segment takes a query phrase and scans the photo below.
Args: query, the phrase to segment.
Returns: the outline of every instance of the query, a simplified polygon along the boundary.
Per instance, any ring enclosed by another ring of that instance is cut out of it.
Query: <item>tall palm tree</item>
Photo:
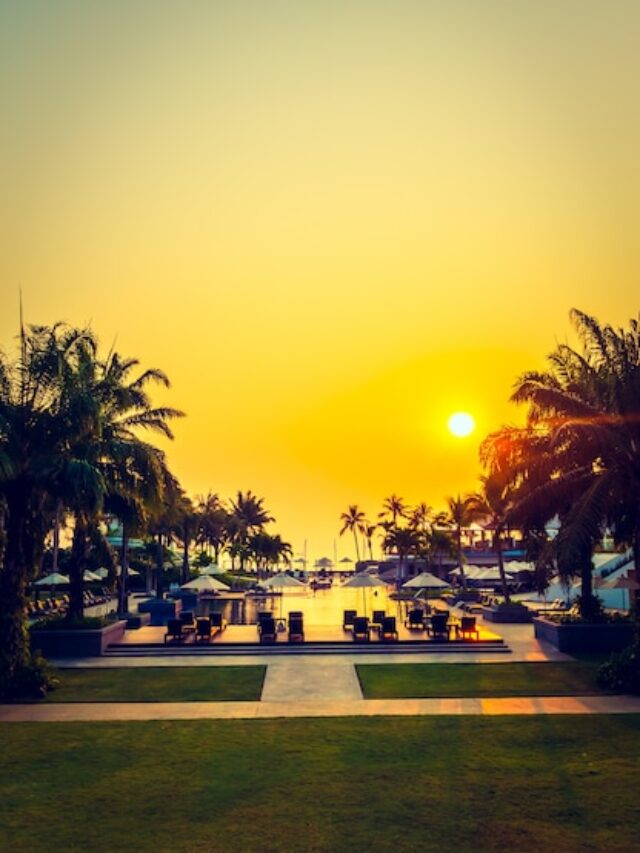
[[[389,523],[396,528],[399,519],[406,517],[407,509],[403,499],[394,493],[390,496],[384,499],[383,504],[383,509],[379,514],[379,518]]]
[[[364,535],[366,522],[365,514],[361,511],[357,505],[350,505],[345,513],[344,511],[339,518],[342,523],[340,531],[341,536],[348,531],[352,532],[354,539],[356,554],[356,559],[359,564],[360,560],[360,551],[358,539],[358,533]]]
[[[416,553],[420,547],[420,535],[418,531],[408,527],[403,528],[397,527],[391,527],[387,532],[384,539],[384,547],[387,552],[393,551],[397,554],[398,558],[397,582],[400,583],[404,577],[404,571],[406,558],[410,555]]]
[[[231,514],[235,520],[237,552],[240,559],[240,568],[243,569],[246,558],[249,553],[247,546],[248,540],[252,534],[262,532],[265,526],[275,520],[264,507],[264,499],[256,496],[250,490],[245,493],[238,491],[236,499],[231,502]]]
[[[373,562],[373,537],[375,533],[379,526],[375,524],[370,524],[365,520],[363,527],[363,534],[366,541],[367,547],[369,554],[369,559]]]
[[[467,581],[464,569],[464,555],[462,543],[462,536],[464,528],[468,527],[477,516],[477,502],[469,495],[464,496],[458,495],[455,497],[449,497],[446,499],[447,507],[447,513],[444,518],[445,522],[453,526],[454,530],[456,546],[456,555],[458,562],[462,587],[466,592],[467,586]]]
[[[510,595],[504,567],[503,548],[503,535],[509,522],[509,515],[513,507],[513,492],[509,472],[496,468],[488,474],[481,477],[481,490],[469,497],[469,505],[473,515],[487,520],[492,530],[492,545],[497,557],[503,595],[506,603],[510,603]]]

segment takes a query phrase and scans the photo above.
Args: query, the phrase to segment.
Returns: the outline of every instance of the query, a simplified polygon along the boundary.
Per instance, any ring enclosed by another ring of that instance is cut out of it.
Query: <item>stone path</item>
[[[617,714],[640,713],[640,697],[618,696],[591,696],[587,697],[537,697],[465,699],[364,700],[300,701],[145,703],[70,703],[31,705],[0,705],[0,722],[48,722],[243,719],[362,716],[511,715],[525,716],[543,714]]]
[[[290,658],[269,662],[262,693],[262,702],[270,702],[291,703],[304,702],[363,701],[362,692],[355,668],[351,662],[317,661],[310,665],[305,656]]]

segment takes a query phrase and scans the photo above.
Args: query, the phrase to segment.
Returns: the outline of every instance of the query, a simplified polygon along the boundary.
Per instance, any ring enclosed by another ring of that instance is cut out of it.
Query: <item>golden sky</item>
[[[638,2],[423,0],[254,0],[147,0],[0,2],[0,206],[1,340],[6,347],[15,331],[20,286],[29,322],[91,322],[104,343],[168,372],[174,384],[167,400],[188,412],[169,451],[172,467],[190,494],[250,488],[265,497],[282,533],[300,551],[306,538],[311,555],[332,554],[340,512],[355,501],[374,518],[383,497],[394,491],[409,500],[443,504],[445,496],[474,488],[478,472],[477,447],[482,434],[517,416],[506,400],[518,372],[541,365],[544,355],[569,334],[568,311],[573,305],[617,324],[638,312],[640,11]],[[467,440],[454,440],[446,431],[447,416],[459,408],[473,413],[479,429]]]

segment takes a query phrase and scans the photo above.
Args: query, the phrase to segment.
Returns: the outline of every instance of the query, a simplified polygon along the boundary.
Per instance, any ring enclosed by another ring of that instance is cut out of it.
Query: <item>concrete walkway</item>
[[[61,722],[230,719],[305,718],[311,717],[476,715],[481,716],[559,714],[619,714],[640,713],[640,697],[618,696],[589,696],[585,697],[539,697],[467,699],[354,700],[278,702],[274,701],[246,702],[123,703],[75,703],[15,705],[0,705],[0,722]]]

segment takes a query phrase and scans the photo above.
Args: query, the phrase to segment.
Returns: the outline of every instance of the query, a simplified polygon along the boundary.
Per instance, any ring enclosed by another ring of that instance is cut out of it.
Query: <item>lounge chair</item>
[[[378,629],[380,629],[384,620],[386,615],[384,610],[374,610],[371,620],[371,627]]]
[[[195,642],[210,642],[212,633],[212,626],[211,619],[206,617],[201,617],[196,619],[196,629]]]
[[[420,608],[415,608],[408,611],[406,620],[404,625],[410,629],[424,630],[426,626],[424,611]]]
[[[450,634],[449,623],[448,625],[449,613],[438,613],[432,615],[427,630],[428,634],[435,639],[438,638],[449,640]]]
[[[304,642],[304,629],[303,614],[299,612],[294,613],[290,613],[288,621],[288,636],[289,642]]]
[[[354,621],[357,616],[357,610],[343,610],[343,630],[353,630]]]
[[[260,642],[262,644],[271,644],[277,642],[277,635],[276,624],[272,614],[268,615],[270,616],[261,619],[258,627]]]
[[[353,622],[353,640],[359,642],[369,642],[370,638],[370,630],[368,617],[362,617],[356,616]]]
[[[396,620],[395,616],[385,616],[382,621],[379,634],[379,638],[381,642],[398,642],[398,633],[396,625]]]
[[[212,612],[209,617],[211,622],[212,630],[215,632],[222,632],[226,628],[227,624],[226,620],[223,617],[222,613],[218,612]]]
[[[194,613],[191,611],[184,611],[180,613],[180,620],[182,627],[183,631],[187,633],[196,631],[196,621]]]
[[[182,628],[182,623],[180,619],[170,618],[167,622],[167,631],[164,636],[164,642],[166,645],[168,640],[176,641],[180,642],[184,639],[185,635]]]
[[[476,640],[479,640],[479,632],[476,623],[476,616],[462,616],[460,622],[455,629],[457,638],[473,637],[474,635]]]

